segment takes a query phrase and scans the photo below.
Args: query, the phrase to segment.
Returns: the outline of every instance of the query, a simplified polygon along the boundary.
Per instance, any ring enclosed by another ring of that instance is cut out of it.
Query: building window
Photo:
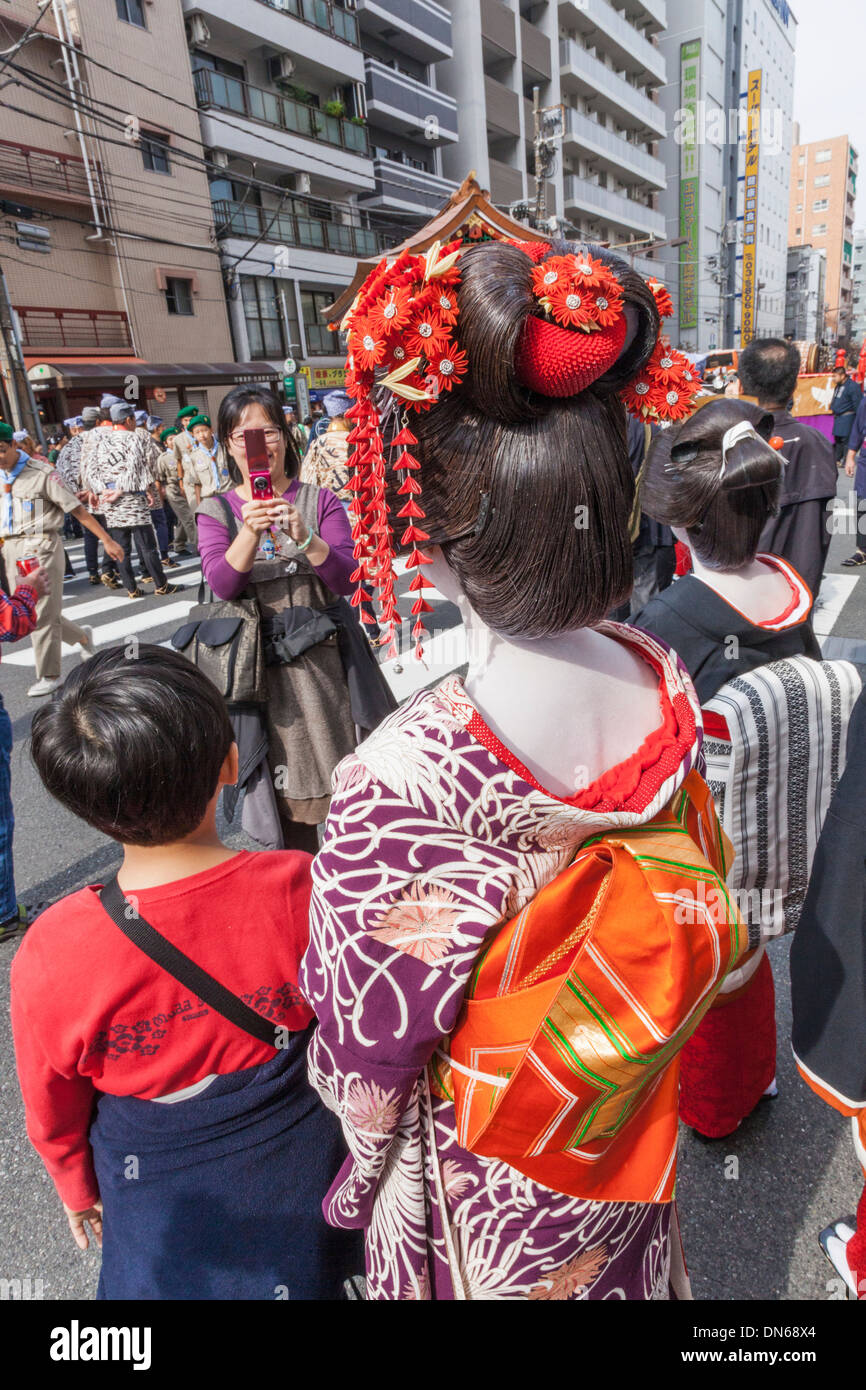
[[[169,314],[188,316],[194,315],[191,280],[173,277],[167,277],[166,282],[165,295]]]
[[[796,212],[798,213],[802,213],[803,209],[803,205],[801,204],[797,204],[796,207]]]
[[[814,182],[814,187],[825,187],[830,185],[830,174],[823,174],[825,175],[816,176]]]
[[[117,16],[121,20],[142,28],[146,28],[143,0],[115,0]]]
[[[828,209],[828,198],[813,201],[813,212],[824,211]]]
[[[141,134],[140,145],[144,167],[147,171],[170,174],[169,143],[167,137],[151,132]]]
[[[242,295],[251,360],[262,360],[284,358],[289,350],[285,340],[277,292],[278,282],[268,278],[241,276]]]
[[[330,331],[327,327],[327,310],[336,297],[334,292],[302,291],[302,310],[309,355],[341,355],[339,333]]]
[[[829,149],[817,151],[815,157],[815,163],[823,163],[830,162],[832,158],[832,151]]]
[[[797,185],[798,189],[802,189],[804,186],[804,182],[801,178],[801,180],[798,180],[798,184]]]
[[[812,228],[812,235],[823,236],[827,234],[827,223],[821,224],[814,224]]]

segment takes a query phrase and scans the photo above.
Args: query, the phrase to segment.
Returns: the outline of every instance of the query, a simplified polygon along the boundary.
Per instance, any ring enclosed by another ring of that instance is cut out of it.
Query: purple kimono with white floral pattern
[[[503,1162],[470,1154],[456,1143],[454,1109],[428,1068],[455,1025],[474,962],[489,932],[518,913],[593,834],[647,822],[667,804],[698,759],[700,738],[642,813],[598,813],[578,809],[535,788],[488,751],[466,729],[476,711],[455,676],[435,689],[418,693],[339,766],[322,848],[314,863],[310,945],[302,964],[300,984],[319,1020],[310,1051],[310,1081],[341,1119],[350,1154],[325,1202],[325,1214],[331,1225],[366,1228],[368,1298],[385,1300],[466,1299],[666,1298],[681,1266],[673,1205],[593,1202],[562,1195],[530,1180]],[[701,729],[698,701],[682,666],[645,633],[604,623],[600,628],[659,660],[670,696],[686,693]],[[684,1276],[677,1292],[689,1296]]]

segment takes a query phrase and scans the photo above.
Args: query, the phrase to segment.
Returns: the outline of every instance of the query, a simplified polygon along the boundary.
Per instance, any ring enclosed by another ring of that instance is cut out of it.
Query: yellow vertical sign
[[[744,191],[741,326],[741,346],[746,346],[754,337],[756,299],[756,277],[760,133],[762,70],[751,71],[748,78],[746,152]]]

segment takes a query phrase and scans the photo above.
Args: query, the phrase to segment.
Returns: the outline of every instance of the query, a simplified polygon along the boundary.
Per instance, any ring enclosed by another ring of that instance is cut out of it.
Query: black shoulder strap
[[[132,903],[125,897],[115,877],[104,885],[99,895],[103,907],[118,928],[147,956],[187,989],[236,1026],[274,1048],[279,1048],[283,1027],[269,1022],[185,955],[137,913]]]

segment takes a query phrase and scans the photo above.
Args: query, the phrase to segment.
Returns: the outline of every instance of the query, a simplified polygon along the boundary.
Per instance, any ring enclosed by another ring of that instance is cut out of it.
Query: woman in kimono
[[[416,694],[338,767],[323,845],[314,866],[310,945],[302,966],[303,988],[320,1021],[310,1051],[310,1080],[341,1118],[351,1155],[324,1204],[331,1225],[366,1228],[368,1297],[380,1300],[660,1298],[689,1295],[671,1200],[676,1144],[675,1058],[663,1162],[641,1200],[626,1200],[618,1171],[605,1186],[587,1158],[582,1180],[564,1192],[546,1162],[515,1164],[469,1149],[455,1105],[454,1031],[486,946],[559,875],[588,837],[645,826],[679,796],[698,759],[701,737],[698,700],[678,660],[646,635],[603,619],[630,591],[632,569],[628,525],[633,493],[623,406],[687,410],[692,386],[688,365],[659,338],[659,314],[651,289],[620,260],[599,248],[499,243],[439,248],[376,269],[348,315],[356,499],[353,514],[360,602],[378,585],[384,626],[396,620],[387,505],[400,474],[399,501],[419,642],[429,580],[461,605],[471,653],[469,674]],[[557,954],[565,954],[574,922],[559,918]],[[381,421],[397,429],[388,467]]]
[[[704,707],[733,678],[784,658],[803,656],[822,659],[811,625],[812,593],[795,569],[783,558],[758,552],[759,538],[778,507],[785,454],[769,446],[773,417],[750,403],[727,399],[709,404],[676,428],[659,434],[650,451],[644,483],[644,506],[650,516],[669,526],[691,553],[691,572],[654,598],[634,621],[637,627],[668,643],[686,666]],[[770,960],[762,946],[738,971],[739,986],[724,992],[682,1052],[680,1118],[706,1138],[720,1138],[732,1133],[765,1095],[775,1095],[776,1055],[775,998]],[[707,736],[729,737],[716,716],[705,714]]]

